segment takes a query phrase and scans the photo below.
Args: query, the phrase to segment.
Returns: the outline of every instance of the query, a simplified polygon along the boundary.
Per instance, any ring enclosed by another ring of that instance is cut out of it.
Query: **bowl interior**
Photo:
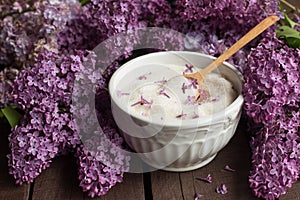
[[[121,66],[113,75],[109,83],[109,92],[113,102],[122,110],[127,113],[128,109],[128,103],[120,98],[117,91],[122,92],[122,89],[125,85],[130,90],[136,89],[142,83],[135,81],[136,77],[149,73],[147,81],[155,81],[159,77],[162,79],[170,77],[174,75],[172,71],[162,74],[161,69],[161,65],[182,65],[189,64],[199,68],[203,68],[210,64],[215,57],[195,52],[179,51],[170,51],[166,52],[160,52],[148,54],[134,59]],[[235,67],[225,61],[221,66],[217,68],[214,72],[219,73],[232,83],[238,94],[237,98],[223,111],[216,112],[209,116],[201,117],[197,119],[190,119],[170,122],[170,123],[167,122],[163,125],[172,126],[194,125],[196,121],[203,123],[201,124],[210,123],[212,119],[214,120],[221,120],[224,115],[224,111],[229,112],[235,106],[240,106],[243,99],[241,94],[242,88],[242,76]],[[145,122],[146,123],[161,123],[158,121],[150,121],[138,115],[130,114],[133,117]],[[151,75],[149,72],[150,69]]]

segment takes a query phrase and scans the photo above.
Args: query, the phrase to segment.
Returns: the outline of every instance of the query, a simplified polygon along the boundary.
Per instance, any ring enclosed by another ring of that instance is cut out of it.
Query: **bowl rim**
[[[240,82],[241,86],[241,90],[235,100],[228,106],[223,110],[213,113],[213,114],[193,119],[178,120],[166,121],[162,121],[165,123],[160,123],[160,121],[150,120],[147,118],[139,116],[141,115],[133,114],[128,112],[115,100],[112,89],[114,84],[117,84],[115,80],[121,69],[125,68],[130,65],[134,62],[144,59],[148,57],[162,54],[179,53],[183,55],[185,54],[189,54],[203,57],[208,58],[212,60],[216,59],[216,57],[209,55],[197,52],[187,51],[164,51],[162,52],[157,52],[151,53],[137,57],[121,65],[113,74],[109,81],[108,88],[109,95],[112,102],[110,103],[115,103],[122,111],[130,116],[147,124],[150,124],[160,126],[173,128],[196,127],[209,125],[225,121],[226,120],[225,116],[229,113],[233,112],[236,108],[236,106],[242,106],[244,99],[242,93],[243,84],[244,80],[241,72],[236,69],[233,65],[225,61],[222,65],[230,70],[235,74],[236,74]]]

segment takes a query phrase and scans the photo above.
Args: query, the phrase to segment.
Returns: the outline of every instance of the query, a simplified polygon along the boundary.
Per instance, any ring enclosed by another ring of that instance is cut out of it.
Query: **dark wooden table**
[[[235,135],[229,143],[217,156],[210,164],[200,169],[183,173],[179,173],[160,171],[142,174],[125,174],[124,182],[118,184],[109,191],[108,194],[100,198],[94,198],[97,200],[170,200],[193,200],[195,192],[205,195],[202,199],[213,200],[221,199],[240,200],[247,200],[256,199],[252,194],[248,185],[248,175],[250,168],[250,155],[245,124],[241,122]],[[8,152],[8,144],[7,137],[9,133],[9,126],[0,124],[1,129],[0,134],[0,200],[79,200],[90,199],[86,194],[82,192],[77,179],[77,175],[75,159],[70,156],[63,156],[55,159],[51,166],[45,171],[31,184],[20,186],[15,185],[12,177],[8,174],[7,161],[6,156]],[[279,200],[300,200],[300,182],[298,182]],[[228,188],[228,193],[224,195],[217,194],[214,189],[223,182]],[[214,181],[210,184],[194,179],[197,177],[206,177],[210,173]],[[237,170],[235,172],[229,172],[222,169],[226,164]]]

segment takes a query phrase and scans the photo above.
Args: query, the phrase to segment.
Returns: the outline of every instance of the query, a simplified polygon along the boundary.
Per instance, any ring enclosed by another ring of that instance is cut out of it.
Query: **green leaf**
[[[90,2],[90,0],[80,0],[81,6],[83,6]]]
[[[1,111],[8,121],[11,127],[14,128],[19,122],[22,117],[22,115],[10,106],[7,107],[2,109],[1,110]]]
[[[0,109],[0,118],[3,118],[4,116],[4,115]]]
[[[300,46],[300,39],[292,38],[286,38],[287,43],[289,47],[295,48],[299,48]]]
[[[284,19],[287,24],[288,24],[293,30],[295,26],[300,26],[300,24],[297,23],[293,21],[288,17],[287,13],[284,14]]]
[[[280,26],[276,33],[277,33],[277,37],[281,37],[288,38],[286,37],[300,38],[300,32],[299,32],[296,30],[290,27],[286,26]]]
[[[299,48],[300,46],[300,32],[288,26],[280,26],[276,33],[278,38],[286,40],[288,45],[289,46],[293,48]]]

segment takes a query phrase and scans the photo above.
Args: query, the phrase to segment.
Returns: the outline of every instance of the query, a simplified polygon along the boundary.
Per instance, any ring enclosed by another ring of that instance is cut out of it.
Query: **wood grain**
[[[123,183],[118,184],[114,187],[104,196],[97,199],[106,200],[144,200],[144,195],[145,197],[144,190],[143,175],[141,174],[125,174]]]
[[[194,178],[193,171],[189,171],[191,172],[187,172],[181,173],[179,174],[180,180],[182,191],[182,195],[186,200],[189,199],[195,199],[193,198],[196,192],[196,190]]]
[[[173,173],[161,171],[153,172],[151,174],[152,195],[154,200],[175,199],[173,200],[185,199],[183,200],[193,199],[195,192],[205,195],[202,199],[239,199],[248,200],[257,199],[252,195],[248,185],[248,175],[250,168],[250,153],[246,136],[244,124],[240,124],[237,132],[231,141],[218,155],[210,164],[200,169],[189,172],[181,173]],[[54,160],[50,168],[43,172],[35,181],[32,197],[33,200],[62,199],[70,199],[74,200],[89,199],[81,190],[78,185],[75,160],[70,156],[64,156]],[[95,198],[95,200],[113,200],[132,199],[143,200],[145,195],[142,174],[125,174],[124,182],[113,187],[106,196]],[[4,154],[4,145],[1,145],[0,162],[1,166],[0,187],[0,199],[17,200],[25,200],[29,199],[29,185],[25,185],[21,187],[14,185],[13,180],[7,173],[6,160],[3,155],[7,155],[7,147]],[[280,200],[300,200],[300,182],[298,181],[288,192],[286,195],[281,196]],[[221,183],[225,183],[228,188],[228,194],[222,195],[215,193],[215,188]],[[195,177],[206,177],[210,173],[214,181],[210,184],[196,180]],[[225,165],[229,165],[237,170],[235,172],[230,172],[222,170]],[[2,134],[1,141],[5,141]]]
[[[100,200],[116,200],[114,199],[123,200],[131,199],[140,200],[144,200],[143,174],[125,174],[123,182],[116,185],[105,195],[101,197],[93,198],[89,198],[85,192],[84,194],[79,186],[79,182],[77,178],[76,164],[75,159],[70,156],[63,156],[54,160],[50,168],[43,172],[36,180],[34,185],[33,196],[33,200],[46,200],[50,199],[61,200],[84,200],[89,199]]]
[[[252,194],[249,187],[248,182],[248,176],[250,168],[251,159],[250,158],[250,151],[246,137],[245,125],[241,122],[234,136],[227,146],[222,150],[219,153],[216,157],[211,163],[204,167],[200,169],[193,171],[193,179],[195,186],[197,192],[204,195],[206,197],[203,199],[238,199],[249,200],[256,199]],[[228,193],[224,195],[218,194],[215,191],[216,187],[223,183],[228,187]],[[194,178],[201,177],[206,177],[209,173],[212,178],[212,183],[209,184],[202,181],[197,180]],[[230,172],[223,169],[227,165],[236,170],[235,172]]]
[[[166,172],[162,171],[158,171],[151,173],[151,182],[152,190],[153,200],[179,200],[183,199],[179,173]]]
[[[204,195],[203,199],[244,199],[246,200],[257,199],[252,196],[251,192],[248,186],[248,175],[250,166],[250,156],[248,144],[245,131],[244,124],[240,124],[235,135],[228,145],[221,151],[213,161],[206,166],[197,170],[181,173],[173,173],[161,171],[152,173],[151,175],[153,198],[154,200],[173,199],[193,199],[196,192],[200,194]],[[220,195],[215,192],[215,188],[222,183],[225,183],[228,188],[228,193],[225,195]],[[196,181],[197,176],[199,178],[207,177],[208,173],[212,176],[213,180],[211,184],[197,180]],[[236,172],[229,172],[222,169],[226,164],[236,169]]]
[[[63,157],[56,158],[53,162],[49,168],[42,172],[40,176],[36,178],[34,185],[33,194],[33,200],[46,200],[50,199],[61,200],[70,200],[68,199],[76,200],[80,200],[84,199],[84,194],[79,187],[79,183],[77,179],[76,166],[75,158],[73,158],[70,156],[61,156]]]

